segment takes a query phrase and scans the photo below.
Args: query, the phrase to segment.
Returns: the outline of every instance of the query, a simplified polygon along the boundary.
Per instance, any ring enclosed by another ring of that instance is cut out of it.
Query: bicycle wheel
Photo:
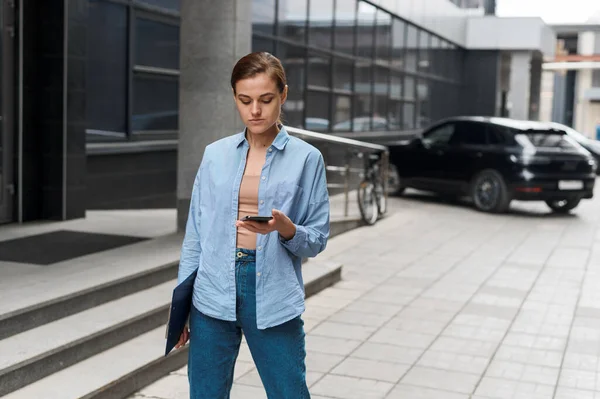
[[[361,216],[365,223],[369,225],[373,225],[377,221],[378,215],[378,210],[377,199],[375,193],[375,187],[372,182],[366,180],[361,183],[357,191],[358,203]]]
[[[383,215],[386,213],[387,209],[387,197],[385,194],[383,184],[381,180],[382,179],[377,179],[375,187],[376,198],[377,202],[377,207],[379,215]]]

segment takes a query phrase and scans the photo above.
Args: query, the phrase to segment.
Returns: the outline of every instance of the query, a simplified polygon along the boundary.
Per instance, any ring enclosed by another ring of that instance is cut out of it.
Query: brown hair
[[[267,52],[253,52],[240,59],[236,64],[233,69],[231,77],[231,87],[236,95],[236,86],[237,82],[244,79],[251,78],[262,73],[266,73],[275,83],[280,94],[284,92],[285,87],[287,84],[287,80],[285,72],[280,60],[278,58]],[[281,124],[281,120],[278,120],[278,124]]]

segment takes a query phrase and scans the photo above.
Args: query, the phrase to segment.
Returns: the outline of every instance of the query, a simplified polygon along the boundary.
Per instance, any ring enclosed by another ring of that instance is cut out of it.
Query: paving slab
[[[305,317],[311,325],[307,338],[307,365],[313,398],[462,399],[600,399],[600,262],[600,200],[585,201],[569,216],[552,215],[543,204],[516,202],[507,215],[490,215],[477,212],[467,204],[450,205],[409,192],[406,197],[391,200],[391,215],[371,227],[360,228],[332,239],[320,259],[343,262],[342,282],[308,300]],[[232,399],[264,397],[264,391],[242,379],[236,379]],[[145,391],[149,397],[168,399],[150,386]]]

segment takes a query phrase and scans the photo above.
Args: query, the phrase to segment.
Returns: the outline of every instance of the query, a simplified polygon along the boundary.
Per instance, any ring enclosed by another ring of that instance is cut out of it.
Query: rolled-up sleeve
[[[185,280],[189,276],[198,268],[201,249],[199,222],[200,220],[200,198],[201,190],[200,181],[202,168],[202,164],[198,171],[194,182],[187,221],[185,233],[180,256],[180,260],[178,274],[178,284]]]
[[[294,236],[287,241],[281,238],[282,245],[291,253],[296,256],[305,258],[314,257],[324,250],[326,247],[330,232],[330,206],[327,188],[326,173],[325,164],[322,156],[319,152],[317,157],[314,158],[313,164],[310,170],[314,171],[314,178],[308,199],[306,216],[301,222],[296,224],[296,232]]]

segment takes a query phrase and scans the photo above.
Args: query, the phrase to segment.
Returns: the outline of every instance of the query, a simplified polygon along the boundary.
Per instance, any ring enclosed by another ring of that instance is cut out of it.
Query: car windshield
[[[532,131],[521,132],[515,135],[516,141],[524,147],[543,148],[556,148],[572,150],[577,150],[577,143],[563,132],[557,131],[532,130]]]

